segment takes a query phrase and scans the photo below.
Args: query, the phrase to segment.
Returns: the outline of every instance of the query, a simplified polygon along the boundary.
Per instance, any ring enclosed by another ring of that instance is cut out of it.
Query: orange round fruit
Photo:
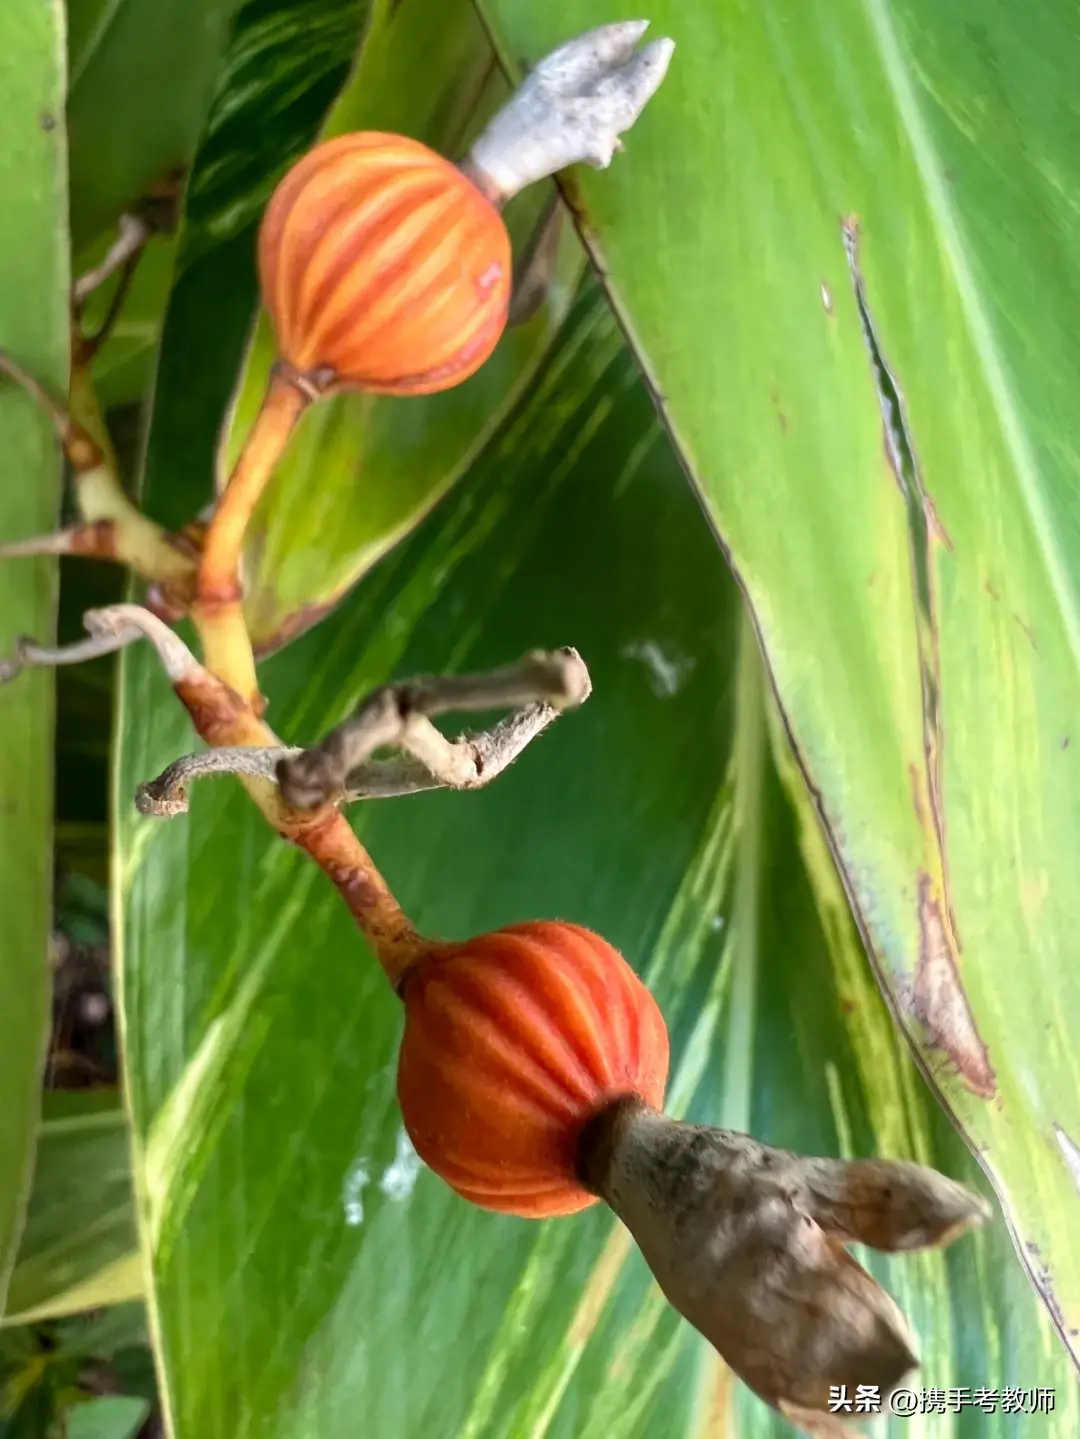
[[[398,1094],[405,1126],[419,1156],[461,1196],[486,1209],[537,1218],[574,1213],[597,1201],[577,1177],[577,1143],[585,1124],[615,1099],[633,1093],[658,1109],[662,1104],[669,1059],[668,1033],[656,1001],[622,956],[601,937],[575,924],[543,921],[514,925],[460,944],[434,946],[407,969],[401,987],[407,1017],[398,1070]]]
[[[511,286],[511,243],[500,213],[460,169],[421,143],[398,135],[359,131],[318,144],[287,173],[272,196],[260,229],[258,260],[263,299],[274,325],[279,354],[298,374],[313,377],[321,388],[358,388],[378,393],[419,394],[450,388],[471,375],[491,354],[505,326]]]

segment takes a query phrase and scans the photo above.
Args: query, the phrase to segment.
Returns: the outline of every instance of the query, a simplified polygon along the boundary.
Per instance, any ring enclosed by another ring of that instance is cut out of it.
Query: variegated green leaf
[[[1080,1068],[1071,1036],[1080,1024],[1080,972],[1074,960],[1080,851],[1080,542],[1073,396],[1078,384],[1080,147],[1071,77],[1080,63],[1080,31],[1063,8],[1004,0],[976,12],[958,0],[843,0],[824,8],[786,0],[747,5],[657,0],[649,17],[677,46],[670,76],[610,174],[575,174],[571,183],[581,220],[673,433],[749,597],[783,707],[894,1013],[938,1091],[970,1139],[1005,1206],[1020,1254],[1064,1342],[1080,1358]],[[484,0],[512,63],[533,61],[566,36],[611,17],[605,0],[536,6],[524,0]]]
[[[577,644],[590,666],[596,690],[488,790],[372,803],[355,811],[358,829],[417,925],[430,934],[463,936],[526,917],[557,916],[589,924],[622,948],[656,993],[673,1034],[672,1110],[812,1152],[915,1156],[978,1184],[977,1171],[899,1042],[860,949],[822,836],[782,743],[771,734],[763,673],[742,603],[598,290],[590,286],[530,389],[453,494],[324,623],[263,667],[272,720],[290,742],[320,735],[368,688],[392,676],[490,667],[536,645]],[[421,1166],[405,1138],[393,1088],[401,1009],[325,877],[274,837],[232,781],[202,781],[188,815],[167,823],[137,817],[131,791],[195,741],[151,655],[132,650],[125,661],[118,790],[120,899],[125,917],[122,994],[141,1219],[167,1406],[175,1436],[353,1436],[361,1415],[365,1434],[578,1439],[790,1431],[736,1383],[711,1349],[666,1305],[625,1233],[603,1208],[544,1224],[488,1215],[463,1203]],[[1057,1411],[1025,1419],[1025,1434],[1071,1436],[1079,1417],[1069,1370],[1000,1222],[948,1252],[873,1262],[922,1335],[925,1386],[1056,1388]],[[971,1411],[893,1420],[891,1434],[941,1439],[1013,1433],[1014,1416]]]
[[[0,692],[0,1009],[0,1312],[16,1246],[31,1168],[41,1069],[48,1019],[48,944],[51,924],[52,770],[53,685],[50,676],[37,672]],[[0,19],[0,349],[54,390],[63,392],[67,362],[67,289],[66,150],[63,127],[63,10],[57,0],[6,0]],[[47,415],[5,377],[0,377],[0,442],[5,472],[0,488],[0,540],[20,539],[53,526],[59,509],[60,459]],[[48,634],[54,623],[56,562],[42,559],[0,565],[0,655],[6,656],[20,633]]]

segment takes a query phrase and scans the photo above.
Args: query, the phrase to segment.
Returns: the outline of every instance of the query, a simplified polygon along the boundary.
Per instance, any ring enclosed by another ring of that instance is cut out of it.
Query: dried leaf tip
[[[473,147],[464,168],[496,204],[501,205],[526,186],[577,162],[604,169],[621,146],[619,137],[630,129],[664,78],[674,49],[674,41],[661,37],[637,49],[649,21],[626,21],[599,27],[567,43],[540,61],[505,107],[494,118]]]
[[[623,1100],[602,1111],[583,1132],[579,1146],[579,1172],[585,1185],[606,1200],[629,1228],[667,1299],[717,1350],[731,1368],[756,1394],[806,1428],[827,1433],[830,1391],[837,1386],[875,1385],[884,1401],[918,1363],[916,1340],[896,1303],[843,1247],[856,1241],[891,1251],[945,1243],[990,1214],[984,1199],[923,1165],[882,1161],[843,1161],[809,1158],[762,1145],[744,1134],[674,1121],[636,1100]]]

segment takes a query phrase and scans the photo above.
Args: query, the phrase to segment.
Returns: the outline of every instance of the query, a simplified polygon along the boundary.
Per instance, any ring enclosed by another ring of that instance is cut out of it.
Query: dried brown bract
[[[985,1199],[923,1165],[875,1160],[847,1161],[804,1157],[767,1146],[743,1134],[676,1121],[629,1097],[600,1113],[583,1135],[578,1155],[582,1180],[609,1203],[632,1233],[663,1292],[674,1307],[710,1341],[733,1371],[763,1399],[802,1425],[836,1422],[829,1412],[830,1388],[875,1385],[884,1401],[918,1363],[916,1341],[896,1303],[843,1247],[855,1240],[889,1252],[943,1244],[990,1215]]]

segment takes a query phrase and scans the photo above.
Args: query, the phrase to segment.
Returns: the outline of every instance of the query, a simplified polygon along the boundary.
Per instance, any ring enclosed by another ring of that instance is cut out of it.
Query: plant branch
[[[192,617],[198,629],[208,668],[261,710],[252,648],[242,608],[241,564],[244,540],[249,520],[302,414],[316,394],[308,385],[280,364],[273,370],[262,405],[206,531],[196,583]]]
[[[382,686],[366,698],[349,719],[332,731],[320,745],[278,762],[278,777],[285,800],[297,809],[308,809],[358,788],[359,772],[377,749],[389,745],[407,750],[442,785],[456,789],[473,788],[498,774],[563,709],[583,703],[592,688],[587,669],[577,652],[570,648],[552,652],[533,652],[516,665],[479,675],[419,679]],[[443,713],[487,710],[523,706],[524,711],[490,733],[486,748],[476,740],[449,741],[430,723],[431,716]],[[485,777],[485,765],[495,765],[492,775]]]
[[[157,617],[143,607],[131,604],[119,604],[85,612],[82,620],[91,638],[70,645],[52,648],[39,645],[32,638],[22,637],[17,641],[15,657],[0,664],[0,684],[9,681],[24,667],[47,667],[78,663],[115,652],[142,638],[148,639],[153,645],[170,680],[174,685],[186,680],[203,668],[181,639]]]
[[[322,800],[346,804],[362,800],[394,798],[442,788],[468,790],[488,785],[510,765],[532,741],[555,720],[562,711],[542,700],[514,713],[484,732],[451,742],[433,730],[437,740],[433,746],[429,734],[423,733],[431,764],[414,753],[381,760],[368,759],[349,770],[342,792],[322,794]],[[139,787],[135,804],[144,815],[170,818],[188,811],[188,786],[195,779],[224,774],[276,780],[282,764],[312,755],[315,767],[322,765],[322,751],[280,746],[259,747],[220,747],[176,760],[154,779]],[[414,732],[406,724],[398,740],[407,749],[414,741]]]
[[[142,631],[134,627],[127,627],[113,634],[103,634],[62,646],[48,647],[38,644],[32,637],[22,636],[17,638],[11,659],[0,661],[0,684],[6,684],[15,678],[22,670],[30,668],[50,668],[87,662],[111,654],[143,637]]]
[[[0,373],[11,379],[46,412],[73,469],[78,507],[83,523],[52,534],[33,536],[0,546],[0,558],[45,555],[74,555],[111,561],[127,565],[143,578],[158,584],[171,604],[184,609],[195,571],[194,559],[164,529],[143,515],[125,494],[110,457],[106,453],[104,432],[100,441],[11,357],[0,350]],[[82,364],[75,364],[72,375],[72,396],[81,398],[85,409],[92,395]]]
[[[810,1430],[829,1433],[828,1399],[833,1385],[875,1384],[883,1402],[918,1361],[914,1336],[896,1303],[844,1247],[857,1241],[891,1252],[943,1245],[991,1216],[983,1197],[928,1167],[902,1162],[813,1158],[766,1146],[746,1134],[676,1121],[626,1096],[595,1116],[583,1132],[578,1151],[579,1174],[588,1188],[606,1200],[630,1230],[669,1301],[713,1345],[732,1370],[762,1398]]]
[[[135,802],[140,813],[152,817],[170,818],[188,812],[188,786],[193,780],[216,775],[244,776],[275,782],[277,764],[283,758],[302,751],[284,746],[253,747],[247,746],[221,746],[196,754],[185,756],[173,762],[155,778],[140,786],[136,791]]]

